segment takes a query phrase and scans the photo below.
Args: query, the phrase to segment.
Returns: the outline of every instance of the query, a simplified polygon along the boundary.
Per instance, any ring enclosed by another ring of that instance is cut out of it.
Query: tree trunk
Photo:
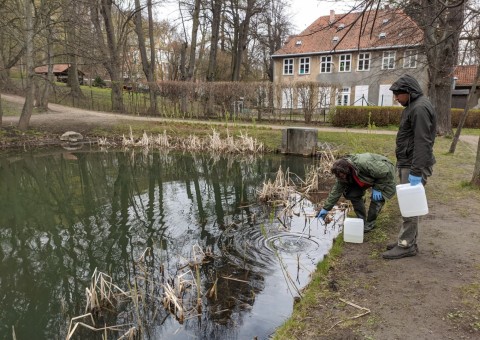
[[[233,47],[232,74],[232,81],[240,81],[240,74],[243,56],[245,51],[247,47],[247,43],[250,26],[250,22],[252,17],[256,12],[254,8],[257,0],[247,0],[247,4],[244,15],[244,18],[239,25],[238,32],[236,36],[236,42]],[[237,19],[237,24],[239,23],[239,19]]]
[[[456,7],[445,8],[442,2],[430,0],[422,0],[423,15],[419,23],[424,32],[425,44],[428,65],[429,85],[428,94],[437,113],[437,134],[442,135],[452,136],[451,115],[451,89],[452,75],[458,59],[458,42],[463,24],[465,1],[460,2]]]
[[[110,76],[112,89],[111,95],[112,103],[112,110],[116,112],[124,112],[123,93],[123,76],[121,72],[121,48],[125,43],[128,24],[132,17],[128,16],[124,21],[120,21],[121,17],[117,16],[114,23],[112,16],[112,8],[113,4],[111,0],[101,0],[99,1],[93,1],[89,2],[90,6],[89,12],[94,30],[94,34],[95,42],[101,53],[102,63]],[[100,14],[104,22],[101,22],[99,14]]]
[[[0,87],[0,127],[2,127],[3,115],[3,108],[1,98],[1,84]]]
[[[84,98],[83,94],[80,87],[80,83],[78,78],[78,74],[77,43],[76,23],[77,15],[77,1],[69,1],[64,8],[65,17],[67,18],[66,27],[66,33],[68,50],[68,54],[69,62],[70,66],[68,72],[67,84],[70,88],[70,95],[75,99]]]
[[[150,107],[150,112],[155,115],[158,111],[157,96],[156,67],[156,57],[157,59],[155,44],[154,19],[153,21],[153,7],[152,0],[147,0],[148,23],[149,27],[149,40],[150,46],[154,46],[150,50],[150,65],[149,69],[150,79],[147,79],[149,83],[148,85],[149,89]]]
[[[36,89],[36,99],[35,106],[41,111],[48,111],[49,98],[50,92],[51,87],[54,81],[53,68],[52,47],[53,46],[52,39],[53,34],[52,30],[52,26],[50,24],[50,18],[48,15],[45,19],[48,33],[47,40],[47,45],[46,58],[48,66],[47,73],[46,77],[40,80],[40,78],[37,82],[41,81],[43,86],[39,86]]]
[[[150,48],[150,60],[148,59],[147,54],[145,39],[143,28],[140,2],[139,0],[135,0],[135,29],[137,34],[140,54],[142,64],[142,68],[147,80],[149,88],[149,98],[150,102],[149,113],[154,115],[157,111],[157,101],[155,83],[156,85],[155,69],[156,61],[155,48]],[[155,46],[153,28],[153,23],[152,4],[151,0],[147,1],[148,18],[149,46]]]
[[[211,29],[210,50],[209,60],[206,79],[209,82],[215,81],[216,75],[216,64],[218,45],[220,24],[221,18],[222,0],[212,0],[212,25]]]
[[[193,77],[195,65],[196,55],[197,39],[198,31],[200,20],[199,21],[200,7],[200,0],[195,0],[193,13],[192,16],[192,26],[191,41],[189,61],[187,75],[187,79],[185,80],[191,81]]]
[[[112,1],[108,0],[101,0],[101,12],[104,22],[107,43],[110,60],[105,60],[104,64],[111,78],[112,88],[112,110],[115,112],[124,112],[123,93],[123,78],[121,74],[119,45],[115,38],[115,26],[112,17]]]
[[[26,87],[24,92],[25,96],[25,100],[24,104],[19,121],[18,126],[19,130],[27,130],[29,127],[30,119],[32,114],[34,97],[33,76],[34,78],[34,66],[33,43],[34,31],[32,13],[32,1],[25,1],[25,20],[26,28],[25,26],[26,48],[25,57],[27,77],[26,78]]]
[[[480,188],[480,137],[478,143],[477,148],[477,152],[475,165],[473,174],[471,182],[471,185],[477,188]]]

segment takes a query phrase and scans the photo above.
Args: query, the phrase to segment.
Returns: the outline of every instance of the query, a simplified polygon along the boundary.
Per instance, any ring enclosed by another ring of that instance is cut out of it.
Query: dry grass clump
[[[273,182],[269,179],[263,183],[262,189],[257,192],[259,200],[263,202],[267,202],[276,206],[281,205],[286,205],[291,195],[297,191],[297,187],[293,180],[292,180],[291,176],[298,177],[298,176],[290,172],[288,168],[284,173],[280,165],[279,171],[278,169],[275,180]]]
[[[333,178],[330,170],[335,160],[335,158],[330,148],[326,150],[321,152],[319,162],[307,171],[305,181],[295,174],[291,173],[288,168],[284,174],[281,167],[280,167],[273,182],[269,179],[266,183],[265,181],[262,188],[258,193],[258,197],[260,201],[267,202],[275,204],[284,203],[288,200],[291,195],[297,193],[307,194],[313,191],[319,191],[321,182]]]
[[[332,166],[335,161],[335,157],[331,149],[329,147],[328,149],[321,151],[320,154],[319,162],[313,166],[309,168],[306,174],[305,185],[299,189],[302,193],[308,194],[311,192],[318,192],[320,189],[320,184],[333,178],[334,177],[331,171]]]
[[[210,261],[213,256],[212,250],[208,248],[204,251],[197,243],[192,249],[189,259],[184,259],[184,265],[179,265],[175,274],[171,276],[166,273],[163,266],[152,268],[147,263],[152,259],[151,249],[147,248],[135,262],[132,271],[136,274],[128,284],[130,288],[128,293],[112,283],[112,278],[106,274],[95,270],[92,276],[90,285],[86,290],[86,305],[85,314],[74,317],[70,320],[66,338],[70,340],[74,335],[86,337],[85,333],[76,334],[81,327],[85,331],[103,332],[105,339],[109,338],[106,332],[115,332],[122,335],[117,339],[138,339],[149,332],[147,328],[155,318],[165,318],[171,313],[181,324],[187,319],[201,315],[203,294],[202,289],[200,271],[202,265]],[[108,321],[115,323],[117,319],[132,321],[118,325],[108,325]]]
[[[103,308],[115,308],[117,300],[120,296],[129,297],[129,295],[116,285],[112,283],[112,278],[108,275],[104,273],[100,272],[96,268],[93,274],[91,280],[90,288],[86,288],[86,296],[87,302],[85,312],[94,312]]]
[[[96,332],[100,331],[104,332],[109,331],[115,331],[117,332],[124,331],[127,326],[129,329],[123,336],[127,334],[132,334],[136,332],[136,327],[131,327],[131,325],[117,325],[101,327],[96,327],[96,323],[95,319],[102,314],[104,310],[113,311],[117,308],[118,302],[122,299],[129,299],[130,295],[124,291],[112,282],[112,278],[108,275],[95,269],[91,279],[90,287],[86,289],[86,303],[85,314],[74,317],[70,320],[68,331],[66,339],[69,340],[75,333],[79,326]],[[129,339],[130,337],[123,337]]]
[[[246,134],[241,133],[237,138],[231,136],[227,129],[227,137],[223,138],[214,128],[212,134],[204,138],[192,135],[185,139],[174,138],[167,135],[165,131],[157,136],[149,136],[144,132],[141,138],[137,139],[134,137],[131,127],[129,136],[122,135],[122,147],[141,147],[145,149],[153,148],[166,149],[173,149],[197,152],[204,151],[209,151],[217,153],[230,154],[256,154],[264,151],[264,144]]]

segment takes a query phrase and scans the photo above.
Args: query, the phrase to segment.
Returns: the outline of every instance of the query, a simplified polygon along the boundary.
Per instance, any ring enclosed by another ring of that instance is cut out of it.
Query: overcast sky
[[[291,4],[291,12],[293,16],[293,22],[296,27],[296,33],[299,33],[321,16],[329,15],[331,9],[335,10],[336,13],[345,13],[350,10],[354,1],[340,1],[326,0],[322,1],[314,0],[290,0]]]
[[[319,16],[329,15],[331,9],[335,10],[336,13],[345,13],[349,11],[355,2],[356,1],[350,0],[339,1],[337,0],[289,0],[290,4],[291,4],[289,12],[292,16],[293,22],[295,28],[292,34],[299,33],[316,20]],[[167,4],[165,2],[157,14],[160,18],[175,19],[179,22],[178,1],[170,0]],[[358,2],[362,0],[357,0]]]

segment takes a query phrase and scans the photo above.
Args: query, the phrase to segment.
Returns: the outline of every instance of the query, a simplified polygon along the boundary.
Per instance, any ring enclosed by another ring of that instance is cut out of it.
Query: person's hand
[[[375,201],[381,201],[383,197],[381,192],[374,189],[372,189],[372,199]]]
[[[423,183],[422,182],[422,177],[416,176],[409,174],[409,175],[408,179],[412,187],[413,186]]]
[[[317,218],[319,218],[323,220],[325,219],[325,218],[328,213],[328,211],[322,208],[320,212],[318,213]]]

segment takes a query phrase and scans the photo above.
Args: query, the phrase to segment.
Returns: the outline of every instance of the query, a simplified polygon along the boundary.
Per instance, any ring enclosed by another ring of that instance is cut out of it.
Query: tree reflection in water
[[[14,327],[18,339],[48,339],[65,338],[70,318],[84,313],[86,288],[95,269],[109,274],[116,284],[126,290],[137,283],[141,289],[151,293],[149,307],[142,312],[144,338],[201,339],[266,337],[291,313],[293,297],[281,269],[276,252],[269,248],[259,228],[271,222],[268,211],[256,204],[256,191],[266,178],[273,178],[280,166],[302,177],[306,166],[313,163],[313,159],[271,155],[247,159],[240,159],[176,153],[92,152],[69,153],[49,151],[42,153],[0,158],[0,292],[1,299],[0,320],[0,338],[10,338]],[[203,249],[210,248],[214,255],[213,260],[200,266],[201,290],[204,295],[217,281],[217,296],[203,296],[201,313],[181,324],[162,307],[159,284],[178,273],[181,262],[190,257],[194,243]],[[310,254],[305,257],[309,267],[297,280],[300,285],[305,284],[317,260]],[[124,306],[114,322],[139,322],[128,313],[128,306]],[[147,247],[152,249],[141,270],[135,264]],[[320,259],[327,250],[330,240],[314,249]],[[149,274],[153,282],[137,280]]]

